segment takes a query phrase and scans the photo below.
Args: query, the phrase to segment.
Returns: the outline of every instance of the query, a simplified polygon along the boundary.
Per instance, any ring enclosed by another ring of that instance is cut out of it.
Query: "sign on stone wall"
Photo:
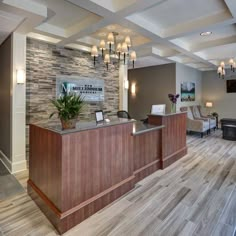
[[[67,76],[59,75],[57,76],[56,77],[56,96],[58,97],[61,95],[72,92],[77,94],[81,94],[84,98],[84,101],[89,102],[99,102],[104,101],[104,80],[100,79],[93,79],[85,77],[75,76]]]

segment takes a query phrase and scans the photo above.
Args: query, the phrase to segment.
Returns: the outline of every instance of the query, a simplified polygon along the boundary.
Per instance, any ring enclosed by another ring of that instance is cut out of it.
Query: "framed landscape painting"
[[[191,101],[195,101],[195,83],[193,82],[182,82],[181,85],[181,101],[184,102]]]

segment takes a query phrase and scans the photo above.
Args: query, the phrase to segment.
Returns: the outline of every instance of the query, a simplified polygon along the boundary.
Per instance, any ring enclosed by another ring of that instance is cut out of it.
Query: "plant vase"
[[[171,103],[171,113],[176,113],[176,103]]]
[[[76,126],[77,119],[73,119],[65,120],[61,119],[62,128],[63,130],[68,129],[74,129]]]

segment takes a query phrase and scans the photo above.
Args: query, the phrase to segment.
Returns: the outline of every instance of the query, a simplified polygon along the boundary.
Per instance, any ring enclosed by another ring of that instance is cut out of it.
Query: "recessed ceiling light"
[[[199,34],[202,36],[208,36],[212,34],[212,32],[210,31],[206,31],[208,32],[203,32]]]

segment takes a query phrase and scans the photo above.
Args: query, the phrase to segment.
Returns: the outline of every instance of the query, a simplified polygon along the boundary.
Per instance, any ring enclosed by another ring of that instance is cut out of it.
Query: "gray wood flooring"
[[[236,223],[236,142],[227,141],[221,139],[221,132],[217,131],[216,133],[202,139],[195,136],[188,136],[188,144],[189,150],[188,155],[165,170],[158,171],[137,184],[135,189],[66,233],[65,236],[127,236],[150,236],[154,235],[159,236],[170,236],[174,235],[189,236],[233,236],[235,231]],[[52,236],[57,234],[52,226],[25,192],[14,197],[0,202],[0,235],[35,236]],[[25,188],[28,172],[23,172],[16,175],[17,179]]]

